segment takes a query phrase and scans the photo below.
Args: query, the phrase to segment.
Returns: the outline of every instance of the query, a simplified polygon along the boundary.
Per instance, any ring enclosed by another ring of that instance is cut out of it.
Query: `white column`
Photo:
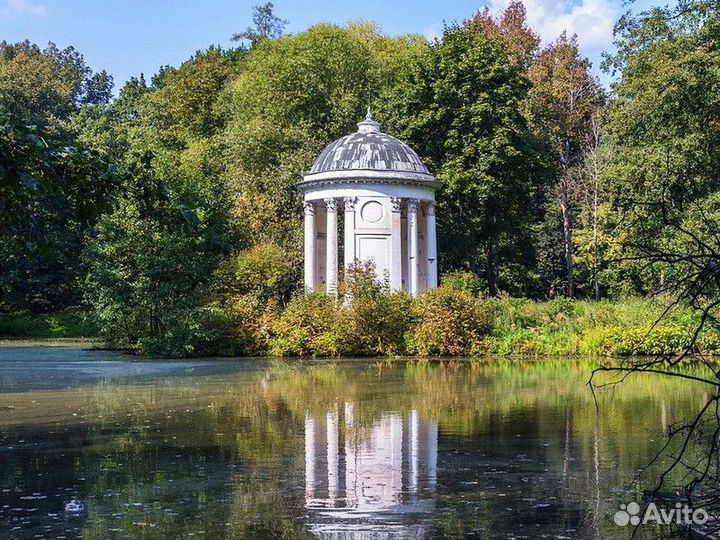
[[[413,296],[418,296],[419,292],[419,265],[418,226],[418,218],[417,213],[418,201],[410,199],[407,204],[408,254],[408,265],[409,283],[408,292]]]
[[[402,291],[402,240],[401,211],[402,199],[394,196],[391,200],[392,209],[391,210],[391,267],[390,286],[393,291]]]
[[[356,258],[355,247],[355,206],[357,199],[354,197],[344,197],[344,268],[345,272],[354,263]]]
[[[427,289],[432,289],[437,287],[437,278],[438,274],[437,259],[436,232],[435,202],[431,201],[427,203],[426,212],[426,229],[425,233],[427,261]]]
[[[327,243],[326,252],[326,292],[330,295],[337,295],[338,271],[338,242],[337,219],[337,205],[335,199],[329,199],[325,199],[327,219],[326,236]]]
[[[304,284],[306,293],[310,293],[315,291],[317,279],[316,264],[316,238],[315,203],[307,201],[304,204]]]

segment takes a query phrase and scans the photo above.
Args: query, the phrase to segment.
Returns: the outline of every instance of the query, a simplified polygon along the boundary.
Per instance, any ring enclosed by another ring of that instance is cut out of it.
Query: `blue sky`
[[[142,72],[149,77],[165,64],[178,65],[196,51],[212,44],[231,46],[230,36],[250,25],[253,6],[265,0],[123,0],[0,0],[0,38],[12,42],[27,39],[42,45],[51,40],[60,46],[75,45],[93,69],[106,69],[114,76],[117,88],[131,77]],[[419,33],[431,38],[441,33],[444,21],[462,20],[487,4],[494,12],[500,12],[508,0],[362,0],[313,1],[309,0],[275,0],[275,13],[289,22],[285,32],[295,33],[319,22],[343,23],[359,19],[375,21],[387,34]],[[628,8],[618,0],[525,0],[530,23],[547,42],[564,30],[578,33],[583,52],[592,59],[596,72],[606,84],[609,78],[599,73],[600,52],[611,49],[613,23]],[[638,0],[630,6],[635,10],[646,9],[653,0]]]

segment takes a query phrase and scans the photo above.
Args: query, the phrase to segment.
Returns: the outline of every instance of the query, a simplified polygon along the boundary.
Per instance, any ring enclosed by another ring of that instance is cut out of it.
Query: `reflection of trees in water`
[[[44,426],[42,416],[24,426],[0,428],[4,445],[15,446],[3,463],[1,480],[4,490],[18,484],[26,493],[39,492],[53,495],[45,501],[29,503],[47,513],[57,512],[65,488],[88,504],[88,519],[78,522],[85,538],[130,537],[187,537],[191,532],[206,531],[205,536],[241,538],[302,538],[305,533],[307,418],[323,419],[338,406],[338,490],[348,498],[347,448],[372,454],[373,446],[364,447],[357,441],[380,441],[399,419],[404,450],[400,504],[411,488],[408,446],[413,414],[422,425],[437,425],[438,480],[432,495],[418,492],[418,501],[434,500],[433,521],[427,525],[430,537],[464,538],[470,528],[505,533],[520,521],[557,533],[573,527],[579,536],[611,538],[619,532],[599,513],[612,497],[631,501],[635,494],[618,493],[628,475],[651,457],[664,428],[695,408],[700,400],[682,381],[648,381],[638,378],[599,396],[601,407],[598,415],[585,385],[592,364],[560,362],[507,362],[449,362],[297,364],[277,363],[262,373],[160,382],[152,386],[100,386],[91,389],[45,393],[35,407],[51,411],[79,410],[79,417],[51,415],[52,423]],[[352,403],[352,429],[348,432],[345,403]],[[33,432],[38,444],[18,445]],[[15,396],[12,401],[22,410],[25,397]],[[38,399],[38,394],[27,394],[27,400]]]
[[[73,537],[95,538],[132,537],[188,538],[190,534],[215,538],[302,538],[302,527],[292,509],[301,507],[303,500],[292,501],[292,493],[283,485],[288,469],[281,464],[285,461],[302,473],[293,460],[302,443],[296,425],[281,403],[267,403],[258,393],[260,388],[251,381],[233,381],[232,389],[221,384],[219,394],[211,380],[206,387],[190,382],[154,387],[107,387],[52,395],[49,400],[57,406],[64,401],[82,403],[83,415],[60,426],[41,426],[33,428],[38,440],[28,445],[26,430],[15,426],[2,431],[3,441],[14,447],[3,462],[2,488],[19,487],[24,493],[45,493],[49,498],[31,502],[39,517],[34,533],[46,534],[47,513],[59,514],[52,530]],[[87,504],[88,514],[67,520],[62,505],[73,496]],[[236,399],[235,392],[242,392],[243,399]]]
[[[467,532],[467,528],[457,528],[457,524],[476,523],[486,531],[507,528],[507,516],[497,510],[502,503],[496,495],[503,490],[496,478],[508,478],[519,486],[525,481],[516,470],[534,463],[539,470],[539,482],[525,484],[522,493],[505,493],[529,501],[525,506],[515,508],[525,521],[557,525],[558,534],[568,528],[573,535],[582,530],[583,537],[611,537],[619,532],[607,517],[599,515],[600,509],[610,505],[609,516],[617,509],[611,500],[628,501],[640,498],[643,485],[627,486],[628,471],[633,471],[653,453],[667,425],[692,410],[700,398],[686,391],[689,385],[675,381],[659,381],[656,385],[640,378],[626,382],[627,386],[599,394],[600,413],[594,407],[586,383],[593,363],[494,361],[490,363],[452,362],[441,364],[417,362],[404,365],[402,389],[389,406],[394,410],[403,411],[414,402],[424,418],[437,418],[446,446],[470,446],[467,461],[457,460],[457,471],[464,466],[478,466],[483,471],[474,479],[465,474],[440,476],[438,490],[449,494],[440,498],[440,507],[445,506],[441,524],[445,531]],[[309,373],[306,378],[292,377],[293,389],[286,389],[290,395],[317,394],[328,374]],[[366,373],[344,373],[355,389],[373,385],[377,374],[368,369]],[[342,385],[337,368],[321,368],[335,373],[330,386]],[[447,455],[440,444],[441,462],[454,464],[453,454]],[[474,498],[476,504],[471,508],[456,503],[463,498]],[[484,472],[492,477],[493,482],[485,482]],[[511,455],[498,455],[497,448]]]
[[[74,426],[55,430],[40,430],[36,432],[37,440],[29,445],[27,439],[14,439],[11,444],[26,440],[3,458],[3,470],[16,472],[12,478],[3,478],[3,489],[20,488],[17,499],[28,494],[40,494],[47,498],[29,501],[16,501],[12,508],[36,508],[27,515],[34,520],[33,526],[15,537],[31,538],[36,534],[74,538],[106,538],[130,534],[139,537],[154,529],[182,536],[199,528],[217,530],[218,506],[208,503],[215,497],[227,497],[227,473],[217,449],[211,447],[186,449],[179,445],[149,444],[145,429],[129,426],[127,432],[115,436],[102,426]],[[87,507],[89,512],[73,516],[64,512],[65,504],[75,497]],[[13,440],[13,430],[4,433],[9,439]],[[3,503],[11,502],[3,495]]]

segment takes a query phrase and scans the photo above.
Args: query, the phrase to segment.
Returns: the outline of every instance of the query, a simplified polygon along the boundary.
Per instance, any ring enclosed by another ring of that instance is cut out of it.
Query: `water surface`
[[[620,504],[638,500],[653,481],[653,469],[636,482],[632,479],[661,446],[667,426],[696,412],[705,401],[700,389],[690,382],[637,376],[599,394],[597,407],[586,385],[592,364],[568,360],[533,362],[510,361],[388,362],[353,360],[330,362],[271,361],[251,359],[188,361],[138,361],[113,353],[72,348],[0,347],[0,538],[137,539],[141,538],[354,539],[415,538],[577,538],[628,539],[631,531],[616,525],[612,518]]]

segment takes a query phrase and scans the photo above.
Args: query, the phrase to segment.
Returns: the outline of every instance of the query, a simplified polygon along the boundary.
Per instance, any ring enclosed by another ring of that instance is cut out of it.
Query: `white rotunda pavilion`
[[[343,214],[343,269],[358,261],[372,261],[379,279],[388,279],[392,291],[405,291],[414,296],[437,286],[437,260],[435,214],[435,180],[414,151],[402,141],[384,133],[368,111],[366,119],[358,124],[358,131],[330,143],[316,159],[311,169],[297,185],[304,196],[304,281],[307,292],[317,291],[324,283],[328,294],[337,294],[339,259],[338,232],[338,212]]]

